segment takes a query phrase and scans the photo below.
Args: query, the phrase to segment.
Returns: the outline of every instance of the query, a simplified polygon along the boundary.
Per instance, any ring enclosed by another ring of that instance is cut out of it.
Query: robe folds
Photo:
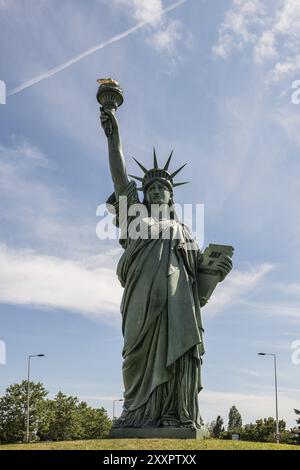
[[[143,219],[143,233],[148,232],[148,237],[143,236],[131,238],[128,228],[133,217],[121,212],[114,192],[107,202],[109,211],[115,211],[117,224],[121,230],[120,242],[124,249],[117,268],[117,275],[124,289],[121,306],[122,328],[124,338],[123,357],[124,407],[122,415],[115,424],[116,427],[173,426],[199,427],[198,395],[201,389],[201,357],[204,352],[200,304],[197,287],[197,271],[201,257],[201,252],[193,240],[187,227],[175,219],[158,220],[149,216]],[[128,206],[139,203],[136,185],[132,180],[121,195],[127,197]],[[156,230],[158,236],[150,238]]]

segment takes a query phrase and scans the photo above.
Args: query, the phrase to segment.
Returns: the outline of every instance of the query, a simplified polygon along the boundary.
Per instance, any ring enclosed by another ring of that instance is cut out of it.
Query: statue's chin
[[[162,205],[167,205],[165,206],[169,205],[163,200],[159,199],[154,199],[156,200],[151,201],[151,204]]]

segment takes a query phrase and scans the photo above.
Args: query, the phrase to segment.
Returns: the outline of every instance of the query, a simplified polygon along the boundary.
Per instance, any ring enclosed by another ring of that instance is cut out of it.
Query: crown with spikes
[[[128,175],[131,177],[141,182],[143,186],[137,189],[145,192],[151,183],[156,180],[160,180],[167,185],[172,192],[173,187],[175,187],[189,183],[185,182],[174,183],[173,179],[186,165],[186,163],[178,169],[171,174],[168,170],[169,166],[173,153],[173,149],[167,161],[162,169],[158,167],[156,151],[154,147],[153,168],[148,170],[139,162],[134,158],[135,161],[144,173],[144,177],[133,176],[135,175]]]

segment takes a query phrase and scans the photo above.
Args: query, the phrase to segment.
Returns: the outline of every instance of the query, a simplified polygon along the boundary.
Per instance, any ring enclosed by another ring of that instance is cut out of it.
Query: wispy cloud
[[[249,271],[240,271],[234,270],[224,282],[224,285],[218,286],[211,300],[205,308],[208,314],[214,315],[223,311],[229,306],[234,307],[238,305],[244,305],[248,296],[254,293],[256,288],[263,282],[267,274],[275,268],[270,264],[265,263],[254,267]]]
[[[268,4],[260,0],[232,0],[230,9],[226,13],[223,21],[219,29],[219,35],[217,43],[213,47],[214,55],[226,59],[235,51],[241,51],[248,46],[252,49],[253,62],[257,64],[269,64],[266,79],[267,83],[275,83],[300,71],[299,49],[300,41],[300,4],[298,0],[277,0]]]
[[[118,321],[121,296],[121,289],[113,269],[103,267],[101,257],[89,264],[89,260],[82,262],[38,254],[31,250],[19,250],[11,249],[2,244],[0,248],[0,301],[4,303],[61,309],[85,315],[113,323]]]
[[[181,38],[181,23],[174,20],[167,25],[165,29],[159,31],[155,34],[149,39],[149,43],[153,45],[156,50],[164,52],[165,51],[171,54],[175,54],[177,41]]]
[[[200,412],[205,421],[213,416],[215,420],[218,414],[223,417],[226,425],[229,410],[232,405],[235,405],[241,413],[244,424],[260,419],[264,417],[274,416],[275,408],[274,399],[274,395],[270,390],[270,393],[256,393],[252,394],[233,391],[224,391],[210,390],[206,389],[199,395],[200,403]],[[298,393],[294,392],[280,392],[280,419],[282,416],[286,419],[288,427],[295,426],[295,416],[292,410],[297,407],[298,397]]]
[[[110,4],[117,8],[126,9],[131,16],[133,16],[133,19],[139,22],[146,23],[150,25],[159,25],[162,23],[162,19],[164,12],[163,4],[161,0],[150,0],[152,1],[144,0],[110,0]]]
[[[265,13],[265,9],[262,2],[259,0],[249,0],[245,1],[241,0],[232,0],[231,8],[226,12],[224,20],[219,29],[219,35],[217,43],[213,48],[213,53],[217,56],[224,58],[224,59],[230,56],[233,51],[237,50],[241,50],[248,44],[254,44],[257,40],[257,33],[256,28],[264,24]]]
[[[101,49],[106,47],[125,38],[136,31],[150,24],[160,21],[162,16],[178,7],[188,0],[180,0],[170,6],[163,9],[160,0],[155,0],[150,8],[151,3],[144,1],[141,2],[137,1],[130,2],[133,6],[135,11],[135,15],[140,21],[134,26],[121,33],[116,35],[109,39],[100,43],[56,67],[52,68],[44,73],[31,79],[12,89],[7,92],[7,96],[14,95],[38,83],[43,80],[47,79],[56,74],[78,62]],[[177,36],[172,29],[166,34],[167,40],[156,41],[157,45],[161,44],[160,48],[165,49],[168,41],[168,47],[170,49],[171,38],[173,41]],[[128,3],[128,1],[122,1],[119,3]]]
[[[271,31],[266,31],[264,32],[263,32],[261,37],[255,46],[253,51],[254,55],[254,61],[257,63],[263,63],[266,59],[270,59],[275,58],[279,55],[276,49],[276,43],[274,35]]]
[[[166,53],[174,60],[180,59],[177,49],[179,41],[183,39],[182,24],[180,20],[166,17],[162,0],[155,0],[151,1],[145,0],[112,0],[111,4],[115,7],[126,10],[128,15],[139,21],[145,21],[149,27],[149,36],[146,42],[156,50],[162,53]]]
[[[23,139],[20,140],[12,139],[15,140],[10,147],[0,145],[0,159],[2,163],[6,161],[6,162],[10,164],[23,165],[24,161],[29,160],[31,164],[35,165],[48,166],[49,161],[45,154],[36,146],[32,144],[29,140]]]
[[[72,206],[68,193],[58,186],[44,182],[43,173],[51,171],[51,164],[43,151],[28,140],[14,138],[11,146],[0,146],[0,195],[2,203],[1,222],[3,226],[0,243],[0,302],[68,310],[101,319],[116,320],[119,310],[121,289],[115,274],[115,264],[121,248],[115,247],[112,251],[105,245],[106,253],[95,255],[97,243],[95,230],[96,226],[96,216],[94,221],[95,225],[88,225],[83,216],[77,223],[72,220]],[[35,250],[27,248],[35,246]]]
[[[295,56],[291,56],[276,63],[273,69],[268,73],[267,80],[270,83],[276,83],[287,77],[291,77],[300,72],[300,55]]]
[[[282,317],[291,320],[295,321],[299,325],[300,319],[299,311],[300,307],[299,301],[291,302],[288,296],[287,296],[286,300],[281,300],[276,302],[272,302],[256,301],[248,300],[244,303],[244,307],[250,312],[267,315],[271,317]],[[286,347],[288,343],[286,341],[283,347],[287,348]]]
[[[15,138],[10,146],[0,146],[0,196],[2,204],[1,217],[2,231],[0,241],[10,240],[10,244],[15,243],[19,246],[32,246],[49,254],[63,254],[72,258],[91,255],[98,245],[95,231],[97,219],[88,220],[84,210],[79,210],[80,201],[75,201],[65,188],[56,183],[51,182],[51,176],[55,169],[43,151],[28,140],[19,139]],[[81,216],[76,215],[77,222],[73,219],[75,212]]]

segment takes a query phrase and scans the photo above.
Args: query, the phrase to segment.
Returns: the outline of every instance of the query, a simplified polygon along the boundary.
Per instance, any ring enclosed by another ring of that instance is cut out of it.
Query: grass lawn
[[[25,444],[20,444],[0,445],[0,450],[300,450],[300,446],[266,443],[259,443],[236,441],[214,440],[213,439],[201,440],[151,439],[103,439],[101,440],[71,441],[59,442],[48,442]]]

